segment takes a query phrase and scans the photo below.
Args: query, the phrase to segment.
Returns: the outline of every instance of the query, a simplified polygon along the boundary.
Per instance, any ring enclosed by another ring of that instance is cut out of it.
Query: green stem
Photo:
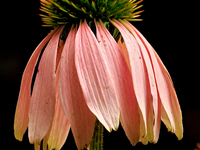
[[[102,149],[103,141],[103,125],[97,120],[95,124],[94,135],[93,134],[92,142],[91,142],[89,147],[88,150],[102,150],[103,148]]]

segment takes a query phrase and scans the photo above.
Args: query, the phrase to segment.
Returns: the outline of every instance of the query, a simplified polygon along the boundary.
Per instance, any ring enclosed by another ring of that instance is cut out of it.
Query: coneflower
[[[139,141],[146,145],[149,142],[157,143],[159,136],[161,119],[167,127],[169,131],[175,133],[179,140],[183,135],[182,116],[181,111],[175,90],[169,74],[156,52],[144,37],[129,21],[139,21],[140,11],[142,0],[41,0],[41,16],[45,26],[54,28],[44,39],[38,46],[33,53],[24,71],[16,111],[14,123],[14,131],[16,139],[21,141],[25,132],[28,127],[28,134],[30,143],[34,144],[36,149],[40,149],[40,144],[43,139],[43,149],[54,149],[59,150],[65,143],[70,127],[72,131],[78,150],[86,148],[93,150],[98,147],[101,149],[103,126],[110,132],[118,129],[120,123],[132,145],[136,145]],[[32,81],[34,72],[38,72],[34,81]],[[34,69],[37,63],[39,64],[38,70]],[[34,82],[33,90],[31,91],[31,83]],[[42,55],[39,63],[37,58]]]

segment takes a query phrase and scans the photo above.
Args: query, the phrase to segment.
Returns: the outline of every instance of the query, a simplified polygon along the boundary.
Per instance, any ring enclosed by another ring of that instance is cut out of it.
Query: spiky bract
[[[88,21],[94,21],[94,19],[100,19],[103,21],[108,21],[108,18],[123,19],[125,19],[131,21],[138,21],[142,20],[137,18],[141,15],[138,15],[143,11],[137,11],[138,9],[142,7],[142,5],[138,5],[143,1],[141,0],[41,0],[41,11],[45,13],[46,14],[40,14],[45,25],[44,26],[56,27],[57,26],[67,24],[72,24],[80,21],[80,19],[85,19]]]

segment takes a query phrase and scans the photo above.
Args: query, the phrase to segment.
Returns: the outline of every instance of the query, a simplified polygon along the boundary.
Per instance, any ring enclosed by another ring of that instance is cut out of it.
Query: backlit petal
[[[59,37],[59,36],[62,30],[62,27],[58,29],[58,30],[51,39],[48,44],[44,51],[44,52],[40,61],[36,78],[34,85],[31,99],[30,103],[29,116],[29,129],[28,131],[30,143],[37,143],[39,144],[48,131],[51,126],[52,121],[53,121],[55,106],[55,80],[56,74],[55,76],[56,66],[56,60]]]
[[[83,92],[86,102],[91,111],[96,115],[98,119],[104,126],[110,132],[112,129],[117,130],[119,123],[119,118],[120,112],[113,83],[111,77],[105,55],[102,50],[96,38],[91,30],[85,21],[80,23],[79,29],[76,36],[75,51],[75,61],[79,79]]]
[[[30,101],[31,93],[31,84],[35,66],[38,60],[38,58],[42,50],[46,44],[57,30],[57,28],[47,35],[37,47],[33,53],[24,71],[22,78],[20,91],[17,105],[16,110],[14,124],[14,130],[15,138],[21,141],[22,141],[23,136],[28,126],[28,120],[29,122],[28,114]]]
[[[67,39],[65,43],[61,57],[59,71],[58,69],[59,74],[57,77],[58,84],[57,89],[59,93],[59,97],[61,102],[61,106],[65,114],[69,120],[73,135],[74,135],[75,141],[78,148],[79,149],[83,149],[88,146],[92,140],[96,118],[92,112],[89,109],[85,101],[78,77],[75,65],[75,38],[76,32],[77,32],[75,27],[72,27],[68,35]]]
[[[132,76],[125,59],[118,45],[115,40],[106,28],[101,21],[100,22],[96,22],[97,35],[97,39],[102,49],[102,52],[106,55],[108,63],[108,67],[111,75],[111,78],[114,84],[115,91],[119,105],[120,109],[121,116],[121,120],[123,125],[123,127],[127,136],[130,140],[133,145],[134,145],[138,142],[139,138],[140,123],[138,105],[137,100],[136,100],[133,88]]]
[[[159,137],[160,126],[161,116],[161,104],[157,89],[156,81],[155,80],[155,76],[153,68],[151,61],[151,58],[148,53],[148,48],[139,35],[138,31],[132,24],[125,20],[121,21],[129,30],[134,36],[138,43],[140,47],[140,49],[142,53],[147,70],[148,74],[148,78],[150,82],[150,87],[154,111],[155,118],[155,122],[154,119],[153,112],[149,113],[148,117],[147,119],[151,122],[148,122],[148,125],[150,128],[148,132],[150,132],[149,134],[152,134],[153,129],[153,125],[154,127],[154,132],[153,137],[150,135],[149,140],[155,142],[157,142]],[[153,124],[154,121],[154,125]],[[151,101],[150,102],[151,104]]]
[[[166,125],[167,126],[169,131],[174,132],[178,138],[179,139],[180,139],[184,136],[183,135],[182,114],[181,111],[176,93],[170,76],[166,68],[159,57],[155,51],[152,47],[139,31],[138,32],[138,33],[140,37],[146,45],[147,47],[147,49],[152,60],[153,68],[154,66],[155,75],[159,93],[161,99],[162,107],[161,113],[161,117],[163,121]]]

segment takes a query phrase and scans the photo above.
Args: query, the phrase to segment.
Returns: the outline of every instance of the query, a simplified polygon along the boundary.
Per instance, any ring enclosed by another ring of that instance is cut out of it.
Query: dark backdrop
[[[118,148],[122,149],[126,148],[127,149],[143,150],[168,148],[172,150],[184,148],[191,150],[195,147],[195,143],[200,141],[200,115],[199,92],[199,27],[199,15],[198,8],[194,8],[199,4],[189,1],[184,2],[179,0],[175,2],[171,1],[151,0],[144,0],[143,5],[144,11],[141,16],[144,20],[141,22],[133,22],[133,25],[135,25],[147,39],[155,49],[163,61],[169,71],[174,83],[182,110],[183,114],[184,133],[184,137],[181,141],[177,141],[176,135],[167,132],[166,128],[162,123],[160,137],[157,144],[148,144],[146,147],[139,143],[134,147],[131,146],[121,127],[117,132],[109,133],[105,130],[104,139],[104,150],[109,149],[110,145],[114,149]],[[1,124],[3,143],[6,144],[7,149],[12,149],[13,145],[17,149],[33,149],[33,145],[29,144],[27,133],[24,136],[23,142],[20,142],[14,139],[13,125],[15,109],[18,97],[18,93],[20,88],[21,77],[27,62],[33,51],[39,43],[47,34],[52,29],[41,27],[42,22],[38,14],[40,13],[39,8],[40,4],[39,0],[30,1],[22,0],[19,1],[11,0],[10,1],[1,1],[1,34],[0,61],[1,113]],[[76,149],[73,138],[71,131],[63,149]]]

